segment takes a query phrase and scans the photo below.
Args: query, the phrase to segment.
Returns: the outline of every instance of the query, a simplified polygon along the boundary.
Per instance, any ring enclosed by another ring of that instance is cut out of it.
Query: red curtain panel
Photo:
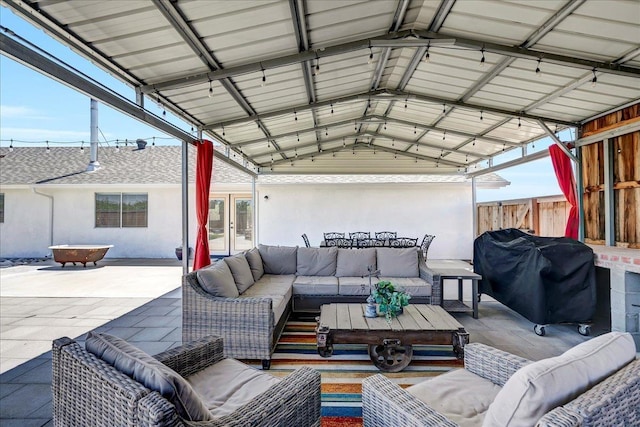
[[[565,231],[565,237],[573,238],[577,240],[578,236],[579,217],[578,216],[577,206],[576,187],[571,160],[563,151],[559,146],[554,144],[549,149],[551,159],[560,188],[571,207]]]
[[[196,205],[197,233],[194,258],[194,271],[210,264],[210,258],[207,227],[209,204],[209,195],[213,164],[213,154],[214,150],[212,141],[207,140],[203,140],[197,142],[196,183],[196,192],[195,197]]]

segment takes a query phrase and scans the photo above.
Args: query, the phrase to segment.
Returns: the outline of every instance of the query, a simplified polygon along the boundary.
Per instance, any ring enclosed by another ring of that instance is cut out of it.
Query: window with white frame
[[[95,226],[98,228],[117,228],[140,227],[147,227],[148,215],[148,197],[146,193],[95,193]]]

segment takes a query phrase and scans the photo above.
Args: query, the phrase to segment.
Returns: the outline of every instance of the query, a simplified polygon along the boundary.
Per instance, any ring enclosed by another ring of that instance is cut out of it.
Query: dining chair
[[[413,247],[417,246],[417,238],[398,237],[400,238],[395,238],[389,239],[390,247],[402,248]]]
[[[305,234],[307,233],[303,233],[302,236],[303,239],[306,247],[310,247],[310,243],[307,235]]]
[[[349,234],[349,238],[354,239],[368,239],[372,236],[370,236],[370,232],[350,232]]]
[[[436,236],[435,235],[431,235],[425,234],[420,246],[422,252],[425,260],[427,259],[427,254],[429,247],[433,240]]]
[[[375,237],[378,239],[384,239],[397,238],[397,232],[384,231],[382,232],[375,232]]]
[[[323,233],[324,236],[324,240],[340,238],[344,238],[345,237],[345,233],[341,232],[325,232],[327,233]]]
[[[354,246],[354,242],[352,239],[342,238],[336,238],[332,239],[326,239],[324,244],[328,247],[335,246],[341,248],[347,248],[356,247]]]

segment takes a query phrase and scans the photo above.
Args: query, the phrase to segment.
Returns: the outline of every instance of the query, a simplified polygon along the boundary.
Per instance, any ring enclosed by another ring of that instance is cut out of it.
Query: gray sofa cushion
[[[174,405],[178,414],[185,419],[191,421],[208,421],[213,419],[206,404],[186,380],[177,373],[140,349],[117,337],[111,335],[89,332],[85,344],[86,350],[123,373],[132,378],[151,390],[157,391]]]
[[[370,294],[369,279],[368,277],[354,276],[356,277],[341,277],[338,279],[339,285],[339,295],[346,296],[367,296]],[[372,286],[379,280],[375,276],[372,280]]]
[[[228,266],[231,272],[239,293],[241,294],[254,284],[254,278],[247,260],[243,254],[237,254],[232,256],[224,258],[224,261]]]
[[[410,248],[377,248],[377,266],[380,271],[380,276],[397,277],[419,277],[418,258],[418,249],[414,247]]]
[[[336,271],[338,247],[324,248],[308,248],[298,248],[297,253],[297,276],[334,276]]]
[[[238,288],[237,288],[232,274],[226,262],[219,261],[214,264],[205,268],[197,270],[196,273],[198,280],[203,289],[213,296],[234,298],[239,296]]]
[[[258,249],[256,248],[252,248],[244,254],[246,258],[250,267],[251,272],[255,281],[257,281],[263,276],[264,272],[263,262]]]
[[[388,281],[392,283],[397,290],[403,290],[413,297],[431,297],[431,284],[424,280],[418,277],[410,277],[406,278],[394,277],[386,277],[382,276],[376,281]]]
[[[263,262],[265,274],[281,274],[285,275],[296,274],[297,266],[297,255],[296,255],[298,247],[272,246],[264,245],[260,244],[258,248]]]
[[[296,295],[338,295],[338,279],[334,276],[297,276],[293,284],[293,293]]]
[[[336,273],[336,277],[368,276],[369,273],[367,269],[368,266],[372,266],[375,271],[376,267],[376,248],[352,249],[339,248],[338,251]]]

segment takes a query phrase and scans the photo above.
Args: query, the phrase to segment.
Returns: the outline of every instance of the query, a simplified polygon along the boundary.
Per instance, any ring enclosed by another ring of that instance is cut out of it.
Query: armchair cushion
[[[540,360],[525,366],[512,375],[498,394],[487,412],[483,426],[532,426],[546,413],[556,407],[565,404],[617,371],[635,358],[636,352],[634,341],[628,333],[611,332],[582,343],[574,347],[557,357]]]
[[[86,350],[123,373],[139,382],[149,389],[159,393],[174,405],[178,414],[185,419],[191,421],[211,421],[212,417],[205,403],[186,380],[174,371],[143,351],[123,340],[112,335],[89,332],[85,344]]]
[[[333,276],[336,272],[336,268],[338,248],[336,247],[332,247],[328,248],[298,248],[297,253],[297,276]]]
[[[368,266],[372,266],[375,271],[376,267],[376,248],[352,249],[338,248],[336,275],[338,277],[368,276],[369,273],[367,269]]]
[[[227,265],[231,272],[239,293],[241,294],[254,284],[255,281],[248,262],[243,254],[237,254],[232,256],[224,258],[223,260]]]
[[[377,266],[380,271],[380,276],[398,277],[400,278],[415,277],[419,276],[418,262],[418,250],[414,247],[410,248],[377,248]]]
[[[201,395],[212,415],[216,417],[232,414],[236,410],[280,381],[281,380],[265,372],[246,365],[234,359],[225,359],[187,378],[187,380],[196,392]]]
[[[487,380],[464,369],[458,369],[408,387],[406,391],[425,403],[435,410],[460,426],[477,426],[481,424],[487,410],[500,390],[500,387]]]
[[[196,271],[198,281],[204,290],[214,296],[222,297],[235,298],[239,296],[239,293],[232,274],[226,262],[222,261],[218,261],[212,265]]]
[[[257,281],[264,275],[264,271],[263,262],[258,249],[257,248],[253,248],[244,253],[250,267],[251,272],[255,281]]]
[[[287,275],[296,274],[297,266],[297,254],[298,247],[271,246],[259,244],[259,251],[263,262],[265,274],[278,274]]]

